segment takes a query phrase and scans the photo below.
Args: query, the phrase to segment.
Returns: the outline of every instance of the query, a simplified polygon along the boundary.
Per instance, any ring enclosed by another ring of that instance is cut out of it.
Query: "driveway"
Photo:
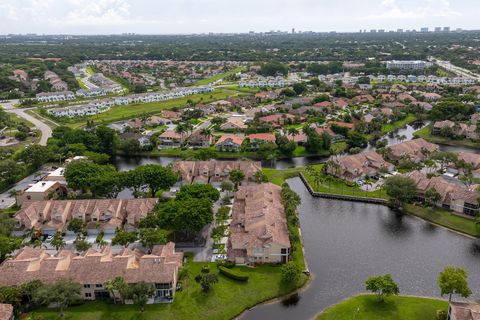
[[[213,210],[214,214],[214,218],[212,222],[208,227],[207,238],[204,246],[200,248],[192,248],[193,250],[184,249],[183,251],[189,251],[194,253],[194,261],[203,261],[210,262],[212,258],[213,250],[213,246],[214,242],[211,236],[212,230],[216,223],[216,213],[218,209],[222,206],[222,200],[226,193],[222,192],[221,191],[219,200],[214,204]]]

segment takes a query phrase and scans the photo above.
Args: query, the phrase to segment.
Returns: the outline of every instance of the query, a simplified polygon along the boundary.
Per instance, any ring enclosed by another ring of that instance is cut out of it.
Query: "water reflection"
[[[294,293],[281,301],[282,305],[287,308],[292,306],[296,306],[300,300],[300,296],[298,293]]]
[[[383,227],[383,231],[388,235],[390,235],[396,238],[408,236],[411,231],[408,223],[404,221],[404,215],[400,213],[392,213],[392,214],[385,216],[380,216],[379,221]]]
[[[474,300],[480,298],[480,241],[476,241],[445,229],[433,226],[419,219],[407,215],[401,216],[384,206],[369,204],[314,198],[308,193],[299,178],[289,179],[289,184],[301,196],[301,204],[299,208],[301,226],[309,269],[314,276],[308,288],[302,291],[300,300],[286,308],[283,302],[258,306],[245,313],[241,319],[257,320],[272,319],[279,320],[310,319],[321,310],[350,296],[364,292],[364,282],[369,276],[390,273],[399,285],[402,294],[433,296],[439,296],[439,290],[436,284],[436,276],[447,265],[453,265],[466,269],[469,273],[469,282],[474,294],[470,298]]]

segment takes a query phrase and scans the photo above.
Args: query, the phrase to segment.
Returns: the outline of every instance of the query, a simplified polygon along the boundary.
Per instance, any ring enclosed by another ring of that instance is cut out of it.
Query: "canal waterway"
[[[454,265],[468,270],[470,286],[473,291],[472,299],[480,299],[480,243],[476,240],[471,239],[440,227],[435,226],[415,217],[398,215],[385,206],[372,204],[315,198],[311,196],[299,178],[289,179],[291,188],[300,195],[302,204],[298,207],[307,260],[312,277],[310,285],[296,297],[287,301],[258,306],[245,313],[241,318],[251,320],[276,319],[274,320],[310,319],[323,309],[353,295],[364,292],[364,282],[369,276],[390,273],[399,286],[401,294],[429,296],[439,296],[439,291],[436,281],[437,274],[447,265]]]

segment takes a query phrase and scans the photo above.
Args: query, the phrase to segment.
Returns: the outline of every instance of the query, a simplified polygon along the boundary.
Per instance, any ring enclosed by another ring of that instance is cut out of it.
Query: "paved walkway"
[[[221,191],[219,200],[215,203],[213,208],[214,216],[212,223],[208,226],[208,230],[206,233],[207,238],[204,246],[200,248],[190,248],[193,250],[189,250],[185,247],[183,251],[189,251],[194,253],[194,261],[203,261],[210,262],[212,258],[213,252],[213,246],[214,242],[211,236],[212,230],[215,225],[216,227],[216,213],[218,209],[222,206],[222,200],[226,193]]]

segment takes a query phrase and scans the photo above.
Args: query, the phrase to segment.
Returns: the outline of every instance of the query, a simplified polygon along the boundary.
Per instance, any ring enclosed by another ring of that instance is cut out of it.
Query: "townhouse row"
[[[156,102],[179,98],[191,95],[210,92],[214,90],[212,86],[199,86],[195,87],[181,88],[167,92],[153,92],[123,96],[119,96],[114,98],[92,101],[86,104],[79,105],[60,108],[56,108],[48,109],[48,113],[57,117],[67,117],[71,118],[79,116],[86,116],[101,113],[107,111],[111,107],[131,104],[136,103],[143,103]],[[75,99],[74,94],[70,92],[63,95],[56,96],[55,93],[48,94],[48,99],[60,99],[55,101],[62,101]]]

